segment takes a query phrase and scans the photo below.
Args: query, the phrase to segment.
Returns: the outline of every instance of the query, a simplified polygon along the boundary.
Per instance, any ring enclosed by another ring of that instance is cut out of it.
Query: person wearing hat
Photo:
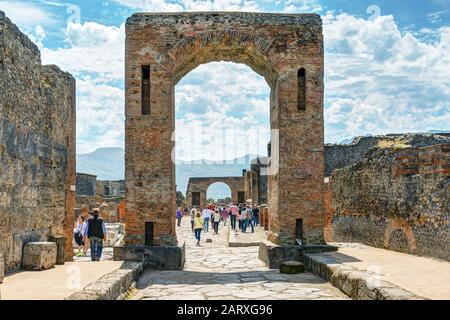
[[[85,237],[89,238],[90,245],[91,249],[91,261],[100,261],[101,256],[103,247],[103,241],[106,235],[106,227],[103,218],[99,217],[100,211],[98,208],[93,208],[93,216],[87,220],[87,224],[85,232]]]

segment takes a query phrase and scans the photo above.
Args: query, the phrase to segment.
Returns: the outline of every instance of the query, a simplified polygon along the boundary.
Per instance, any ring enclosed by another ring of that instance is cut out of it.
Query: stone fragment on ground
[[[56,263],[57,255],[57,247],[56,243],[52,242],[29,242],[24,246],[23,253],[23,258],[22,265],[23,269],[36,271],[49,269],[54,267]]]

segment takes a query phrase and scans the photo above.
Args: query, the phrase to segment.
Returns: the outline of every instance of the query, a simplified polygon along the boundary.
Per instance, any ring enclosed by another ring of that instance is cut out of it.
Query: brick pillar
[[[126,245],[144,245],[145,235],[145,222],[154,222],[154,245],[173,245],[177,244],[175,230],[176,195],[175,188],[175,165],[171,158],[174,146],[173,135],[174,129],[173,100],[174,88],[171,76],[163,71],[151,69],[150,74],[150,85],[151,99],[150,114],[142,114],[141,101],[141,65],[146,64],[139,55],[135,60],[129,52],[129,62],[126,67],[127,89],[126,112],[126,138],[125,147],[126,170],[125,174],[126,180]]]
[[[272,129],[278,129],[278,148],[275,144],[276,138],[272,137],[271,146],[271,152],[272,160],[278,153],[279,169],[276,174],[269,176],[270,195],[269,204],[270,211],[269,224],[269,240],[281,244],[294,244],[295,238],[296,219],[303,219],[303,234],[305,243],[324,243],[323,234],[323,229],[325,221],[323,202],[323,177],[324,171],[323,148],[323,94],[322,67],[319,61],[310,62],[314,67],[305,62],[304,66],[306,70],[306,111],[299,110],[297,104],[297,70],[291,70],[279,77],[275,90],[276,91],[272,96],[274,106],[271,117]]]

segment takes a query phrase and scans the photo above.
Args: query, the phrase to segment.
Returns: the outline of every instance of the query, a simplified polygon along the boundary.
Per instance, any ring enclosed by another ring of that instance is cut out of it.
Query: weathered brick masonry
[[[450,143],[423,147],[379,148],[371,149],[363,160],[353,165],[334,171],[330,180],[330,199],[329,210],[330,223],[326,229],[332,233],[327,236],[336,241],[344,241],[359,242],[378,247],[382,247],[403,252],[450,260],[449,242],[450,180]]]
[[[70,190],[75,184],[75,80],[70,74],[63,72],[56,66],[42,66],[38,48],[0,11],[0,254],[4,255],[7,272],[21,267],[23,245],[29,241],[48,240],[49,235],[59,236],[64,235],[69,239],[66,243],[66,259],[72,259],[72,245],[71,245],[75,199],[75,192]]]
[[[246,64],[265,78],[271,89],[270,116],[272,129],[278,130],[277,136],[271,136],[272,174],[269,178],[269,194],[270,222],[269,239],[280,244],[293,244],[296,236],[296,219],[303,219],[303,236],[306,243],[323,243],[324,208],[323,201],[323,49],[322,23],[319,15],[309,14],[222,13],[205,13],[135,14],[128,19],[126,25],[126,74],[125,78],[126,94],[126,212],[127,244],[144,244],[145,222],[152,222],[154,227],[154,244],[176,244],[174,213],[176,209],[175,166],[171,158],[174,146],[173,133],[175,128],[174,105],[174,87],[181,78],[199,65],[213,61],[229,61]]]

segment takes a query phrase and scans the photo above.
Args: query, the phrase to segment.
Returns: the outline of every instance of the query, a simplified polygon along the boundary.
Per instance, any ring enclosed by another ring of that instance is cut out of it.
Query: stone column
[[[306,88],[306,111],[299,110],[297,106],[297,69],[287,71],[278,78],[272,97],[273,105],[271,119],[273,129],[278,129],[278,147],[275,143],[276,139],[272,138],[271,148],[272,162],[278,153],[278,171],[269,177],[270,194],[269,205],[270,214],[269,219],[269,240],[281,244],[294,244],[296,235],[296,219],[303,219],[303,239],[305,243],[324,243],[323,236],[324,217],[323,196],[323,174],[324,170],[323,157],[323,83],[320,57],[316,57],[317,61],[311,61],[302,65],[306,68],[307,81]]]
[[[175,180],[175,166],[172,160],[174,123],[173,105],[174,101],[174,88],[171,76],[163,70],[152,68],[150,72],[150,114],[143,115],[140,102],[141,98],[141,65],[149,62],[130,59],[133,62],[126,66],[127,83],[126,134],[125,150],[126,172],[126,244],[144,245],[145,235],[145,222],[154,222],[154,238],[153,243],[157,245],[176,245],[175,222],[176,203]]]

